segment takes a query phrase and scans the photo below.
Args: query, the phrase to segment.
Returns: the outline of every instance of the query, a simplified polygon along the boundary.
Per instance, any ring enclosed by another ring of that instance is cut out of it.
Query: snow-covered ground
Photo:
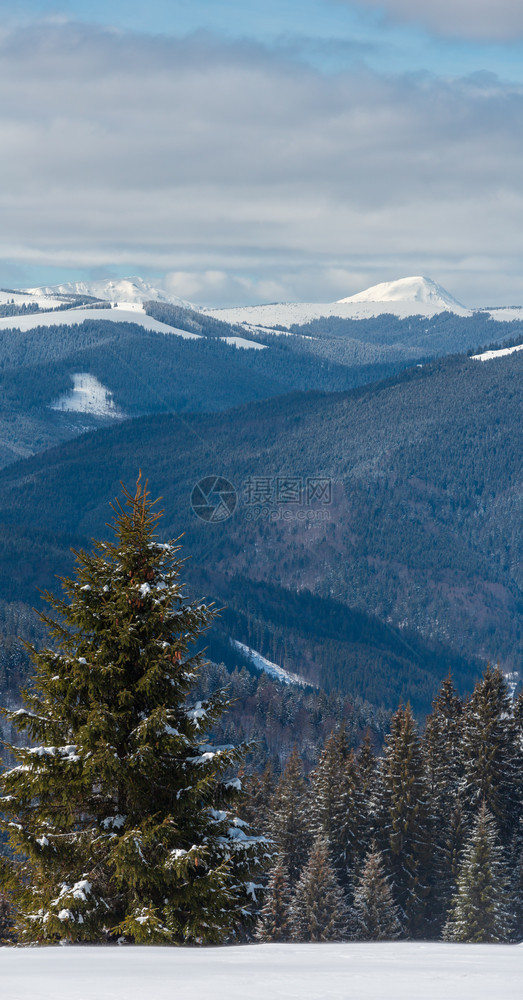
[[[190,1000],[498,1000],[520,1000],[522,992],[523,945],[468,945],[431,943],[342,944],[272,944],[203,949],[163,947],[65,947],[0,949],[0,979],[2,1000]]]
[[[70,310],[0,318],[0,329],[17,329],[23,331],[34,329],[38,327],[49,327],[59,325],[72,325],[79,324],[86,320],[133,323],[142,326],[145,330],[178,335],[186,339],[200,339],[199,335],[170,326],[155,319],[138,310],[118,307],[114,308],[75,308]]]
[[[70,392],[62,396],[52,404],[51,408],[58,411],[83,413],[95,416],[119,418],[124,416],[114,403],[112,394],[94,375],[87,373],[77,373],[72,376],[73,382],[73,387]]]
[[[251,660],[251,661],[256,668],[284,684],[297,684],[303,686],[307,685],[316,686],[300,675],[288,672],[283,668],[262,656],[262,655],[249,647],[236,640],[231,640],[232,644]]]
[[[481,354],[472,356],[472,358],[476,360],[485,361],[506,356],[514,353],[523,350],[523,344],[507,348],[489,350]]]
[[[499,307],[497,308],[488,310],[484,310],[489,314],[491,318],[498,322],[523,321],[523,307]]]

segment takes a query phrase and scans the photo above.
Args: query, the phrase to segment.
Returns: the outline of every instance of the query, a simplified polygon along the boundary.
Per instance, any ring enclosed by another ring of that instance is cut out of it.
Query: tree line
[[[276,845],[278,859],[272,868],[257,930],[261,940],[377,940],[398,938],[485,942],[522,940],[523,932],[523,694],[513,706],[501,671],[489,667],[466,702],[457,695],[449,676],[445,681],[421,733],[407,704],[394,714],[381,756],[375,756],[368,736],[354,754],[342,728],[328,738],[316,767],[305,777],[299,751],[295,747],[279,780],[274,784],[269,770],[251,779],[251,798],[246,815],[259,824]]]

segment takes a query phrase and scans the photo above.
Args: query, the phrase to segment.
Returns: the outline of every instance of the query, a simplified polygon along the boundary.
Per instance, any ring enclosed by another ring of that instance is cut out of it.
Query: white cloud
[[[444,37],[457,37],[479,41],[512,41],[523,36],[523,6],[519,0],[437,0],[437,2],[425,3],[418,0],[356,0],[359,6],[368,6],[381,10],[395,19],[417,23]],[[352,4],[354,0],[340,0],[343,2]]]
[[[506,292],[506,274],[513,275],[511,298],[523,297],[523,277],[519,273],[523,208],[523,90],[486,76],[448,82],[427,76],[383,77],[363,70],[328,77],[255,46],[221,44],[204,35],[182,40],[150,39],[67,24],[7,31],[0,38],[0,256],[13,268],[47,267],[170,274],[176,293],[196,301],[224,303],[297,298],[328,300],[359,290],[364,283],[421,271],[446,284],[456,297],[472,303]],[[482,259],[475,278],[469,261]]]

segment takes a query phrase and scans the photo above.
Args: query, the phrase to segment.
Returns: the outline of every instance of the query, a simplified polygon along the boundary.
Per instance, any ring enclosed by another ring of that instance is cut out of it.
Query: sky
[[[206,306],[281,301],[333,301],[380,282],[412,275],[431,276],[466,306],[523,304],[523,4],[516,0],[440,0],[434,5],[405,0],[187,0],[61,0],[0,0],[0,287],[13,288],[133,274],[162,281],[172,293]]]

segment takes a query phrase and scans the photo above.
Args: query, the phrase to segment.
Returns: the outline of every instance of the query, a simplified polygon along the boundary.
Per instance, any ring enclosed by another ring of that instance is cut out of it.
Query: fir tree
[[[302,762],[296,747],[294,747],[275,791],[271,807],[268,826],[269,832],[284,865],[290,886],[295,884],[306,862],[310,845],[308,818],[307,787],[304,779]]]
[[[125,490],[123,504],[115,503],[114,542],[97,542],[93,553],[77,552],[76,578],[63,580],[64,600],[47,595],[56,617],[41,616],[55,641],[55,649],[31,650],[36,669],[33,686],[25,694],[26,707],[7,716],[37,744],[9,749],[19,764],[0,777],[4,823],[18,860],[11,865],[10,879],[23,940],[102,940],[121,935],[136,942],[221,941],[239,928],[248,899],[247,883],[263,845],[248,835],[234,813],[241,782],[229,774],[242,757],[243,748],[208,746],[205,733],[227,706],[223,690],[204,702],[191,703],[191,689],[204,662],[190,648],[213,619],[213,609],[184,599],[177,544],[160,544],[156,538],[158,514],[139,480],[134,497]]]
[[[371,847],[372,841],[376,831],[376,817],[378,780],[379,774],[377,758],[372,747],[370,731],[367,729],[357,755],[356,800],[355,806],[358,817],[358,834],[355,846],[356,851],[355,868],[358,872],[362,868],[364,860]]]
[[[443,936],[446,941],[497,942],[509,940],[512,932],[512,917],[511,906],[513,900],[509,891],[509,878],[495,822],[485,803],[482,803],[472,835],[465,851],[458,878],[458,888],[452,903]]]
[[[264,900],[256,930],[256,937],[262,942],[279,942],[288,941],[291,935],[290,924],[290,909],[291,895],[284,862],[280,858],[270,874]]]
[[[494,816],[503,844],[508,847],[517,826],[521,805],[523,762],[522,749],[519,743],[506,682],[499,668],[492,670],[489,666],[482,679],[476,686],[465,713],[463,732],[464,775],[463,784],[463,798],[470,817],[475,816],[482,800]]]
[[[366,858],[364,866],[355,888],[354,895],[354,912],[357,928],[358,939],[366,940],[393,940],[400,935],[401,927],[398,909],[394,903],[391,890],[385,874],[381,855],[374,843]]]
[[[346,900],[329,860],[328,841],[320,836],[314,843],[307,863],[298,882],[290,908],[292,936],[292,940],[313,942],[346,940],[353,932]]]
[[[317,766],[312,773],[310,779],[310,803],[311,831],[315,839],[319,836],[328,840],[330,855],[340,884],[346,889],[352,882],[353,866],[358,834],[357,789],[357,770],[353,753],[349,751],[344,728],[337,734],[333,734],[328,738]]]
[[[445,680],[439,693],[433,704],[432,713],[427,717],[423,741],[423,752],[428,786],[430,823],[430,851],[432,858],[432,871],[426,875],[432,884],[431,927],[434,934],[439,937],[450,902],[456,888],[457,868],[457,858],[463,848],[465,821],[459,798],[460,787],[463,771],[462,733],[463,705],[449,676]]]
[[[390,876],[394,900],[400,909],[402,922],[409,937],[419,937],[425,935],[430,887],[429,878],[431,862],[431,830],[429,812],[429,797],[421,745],[409,704],[405,709],[400,708],[393,717],[381,765],[378,810],[378,836],[387,872]]]

